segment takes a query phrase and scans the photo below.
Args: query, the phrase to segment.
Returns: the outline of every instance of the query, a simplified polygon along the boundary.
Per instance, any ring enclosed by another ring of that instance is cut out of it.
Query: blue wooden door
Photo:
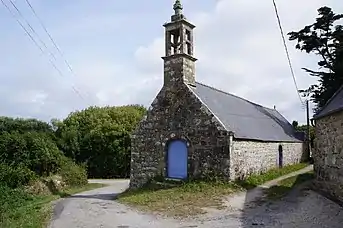
[[[169,178],[180,179],[186,179],[187,177],[187,171],[188,155],[187,146],[184,141],[179,140],[175,140],[170,143],[168,149],[168,160],[167,173]]]

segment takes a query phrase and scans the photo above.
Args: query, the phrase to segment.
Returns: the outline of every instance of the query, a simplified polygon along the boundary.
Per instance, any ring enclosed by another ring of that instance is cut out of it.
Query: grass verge
[[[138,207],[139,209],[152,211],[178,217],[190,216],[203,213],[204,212],[202,208],[206,207],[213,208],[222,208],[222,198],[221,196],[230,194],[238,189],[239,187],[232,183],[218,182],[211,182],[200,181],[196,182],[183,183],[179,186],[170,187],[166,188],[155,183],[149,185],[144,188],[135,190],[130,190],[122,194],[118,197],[118,201]]]
[[[269,188],[265,190],[265,192],[267,199],[276,200],[281,198],[285,196],[295,187],[300,185],[301,184],[311,180],[314,179],[314,175],[313,171],[306,173],[285,179],[281,181],[276,185]]]
[[[71,188],[67,190],[57,193],[53,195],[43,196],[36,196],[27,194],[21,190],[13,190],[7,191],[7,198],[3,205],[0,206],[0,227],[13,228],[42,228],[47,226],[51,216],[52,212],[51,202],[60,198],[67,197],[71,195],[76,193],[86,191],[105,186],[102,184],[97,184],[91,183],[81,187]]]
[[[223,204],[222,200],[224,196],[245,189],[250,189],[266,182],[306,167],[309,164],[297,164],[295,165],[287,166],[280,169],[273,169],[261,175],[252,175],[244,181],[238,181],[234,183],[221,182],[219,181],[213,182],[205,181],[187,182],[172,186],[158,184],[152,183],[143,188],[134,190],[129,190],[118,196],[118,201],[145,211],[150,211],[160,213],[171,216],[182,217],[187,217],[206,212],[203,208],[214,208],[219,209],[223,208]]]
[[[298,171],[308,166],[310,164],[306,163],[298,163],[300,164],[296,164],[282,167],[283,168],[275,168],[268,171],[259,175],[255,174],[249,176],[249,177],[242,181],[237,181],[237,183],[246,189],[251,189],[258,186],[282,176],[286,175],[293,172]]]

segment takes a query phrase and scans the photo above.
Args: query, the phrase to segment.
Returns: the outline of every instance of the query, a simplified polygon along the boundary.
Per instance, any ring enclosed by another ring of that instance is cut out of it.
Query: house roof
[[[196,87],[190,87],[193,91],[210,110],[222,123],[227,130],[234,132],[235,138],[242,139],[246,139],[266,141],[289,142],[301,142],[300,138],[297,135],[293,127],[279,112],[274,109],[267,108],[231,94],[219,90],[196,81]]]
[[[333,95],[319,112],[313,116],[314,119],[318,119],[326,116],[343,110],[343,84],[334,95]]]

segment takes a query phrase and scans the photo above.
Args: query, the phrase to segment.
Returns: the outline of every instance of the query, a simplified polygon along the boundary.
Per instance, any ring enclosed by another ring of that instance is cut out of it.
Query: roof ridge
[[[216,88],[212,86],[207,85],[203,83],[196,81],[196,83],[214,90],[218,92],[224,93],[224,94],[232,96],[240,99],[250,103],[254,105],[262,107],[270,110],[275,110],[276,112],[276,109],[269,108],[259,104],[255,103],[244,98],[233,94],[222,90]]]

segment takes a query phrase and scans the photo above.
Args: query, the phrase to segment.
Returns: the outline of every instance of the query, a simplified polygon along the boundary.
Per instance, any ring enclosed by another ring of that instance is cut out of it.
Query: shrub
[[[62,176],[63,181],[69,186],[71,187],[84,185],[88,183],[87,176],[87,172],[85,167],[81,165],[78,165],[71,160],[71,159],[64,157],[61,162],[61,164],[60,169],[58,173]]]
[[[1,185],[6,186],[12,188],[17,188],[28,184],[32,181],[37,179],[37,175],[26,167],[25,166],[21,166],[13,167],[6,164],[0,163],[0,181]]]
[[[72,113],[62,122],[54,122],[56,130],[56,138],[58,138],[58,145],[65,155],[71,158],[79,164],[86,163],[89,177],[96,178],[105,178],[128,177],[130,172],[130,148],[131,144],[130,139],[130,135],[147,110],[143,107],[138,105],[128,105],[130,106],[110,107],[91,107],[84,110]]]
[[[43,181],[45,180],[38,179],[37,180],[31,181],[28,186],[25,186],[24,191],[33,195],[49,195],[51,192],[51,188],[50,190],[48,185]]]
[[[48,177],[47,177],[43,179],[43,182],[45,185],[49,190],[52,194],[57,194],[61,192],[67,187],[68,187],[66,183],[60,175],[53,175]]]
[[[0,135],[0,162],[5,163],[11,166],[25,166],[40,176],[48,176],[51,174],[56,173],[62,156],[64,155],[60,152],[55,142],[51,138],[48,134],[44,133],[34,132],[27,132],[23,133],[15,132],[5,132]]]
[[[53,131],[52,126],[45,122],[35,119],[12,118],[9,117],[0,116],[0,132],[9,132],[7,133],[16,132],[22,133],[31,132],[42,132],[47,133],[51,135],[53,135]]]
[[[25,205],[26,202],[33,199],[34,197],[30,194],[27,193],[21,189],[12,189],[6,185],[0,184],[0,223],[1,225],[2,215],[3,215],[11,209]]]

